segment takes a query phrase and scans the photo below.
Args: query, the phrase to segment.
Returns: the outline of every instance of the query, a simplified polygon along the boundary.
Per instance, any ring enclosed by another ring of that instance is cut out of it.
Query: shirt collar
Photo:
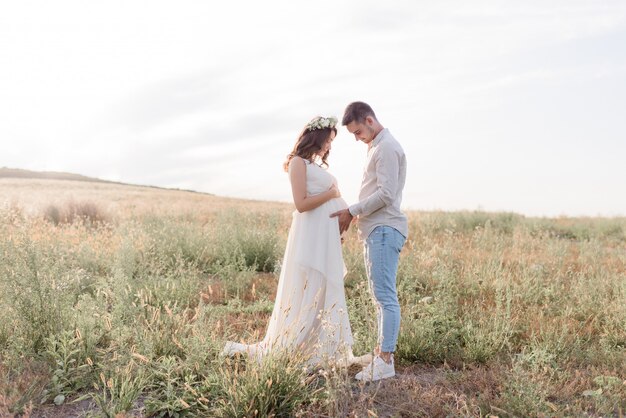
[[[371,141],[371,146],[373,147],[378,145],[387,132],[388,130],[387,128],[383,128],[376,136],[372,142]]]

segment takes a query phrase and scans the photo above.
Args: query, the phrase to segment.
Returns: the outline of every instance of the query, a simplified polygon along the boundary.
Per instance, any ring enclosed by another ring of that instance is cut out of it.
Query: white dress
[[[342,255],[341,240],[337,217],[329,218],[331,213],[348,207],[342,198],[334,198],[312,210],[301,213],[294,211],[283,260],[274,307],[265,337],[261,342],[252,344],[226,343],[225,354],[231,355],[237,352],[244,352],[258,359],[270,353],[285,350],[293,350],[306,357],[308,364],[313,365],[329,362],[349,361],[353,358],[351,349],[353,342],[345,298],[344,281],[346,270]],[[322,167],[306,161],[306,183],[307,195],[316,195],[329,189],[336,179]]]

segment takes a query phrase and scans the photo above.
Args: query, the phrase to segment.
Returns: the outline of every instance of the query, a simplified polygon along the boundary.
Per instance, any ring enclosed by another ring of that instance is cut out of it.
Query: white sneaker
[[[393,361],[393,354],[391,357],[391,361],[388,365],[380,356],[375,356],[371,363],[365,367],[364,367],[362,371],[356,374],[355,378],[360,381],[369,382],[377,381],[383,379],[395,376],[394,359]]]

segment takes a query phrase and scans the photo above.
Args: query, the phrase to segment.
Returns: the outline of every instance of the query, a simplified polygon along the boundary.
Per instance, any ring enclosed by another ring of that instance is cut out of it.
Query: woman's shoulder
[[[299,170],[304,170],[306,167],[306,160],[298,156],[294,156],[289,162],[288,168],[288,172],[292,172],[292,169],[296,168]]]
[[[306,165],[310,164],[310,161],[302,158],[303,157],[298,156],[294,156],[291,160],[290,162],[290,166],[293,164],[302,165]]]

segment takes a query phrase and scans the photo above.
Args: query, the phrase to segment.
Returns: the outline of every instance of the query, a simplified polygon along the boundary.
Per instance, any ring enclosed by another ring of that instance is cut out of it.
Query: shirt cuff
[[[360,212],[359,213],[359,208],[358,204],[354,204],[354,205],[348,207],[348,210],[353,217],[358,216]]]

